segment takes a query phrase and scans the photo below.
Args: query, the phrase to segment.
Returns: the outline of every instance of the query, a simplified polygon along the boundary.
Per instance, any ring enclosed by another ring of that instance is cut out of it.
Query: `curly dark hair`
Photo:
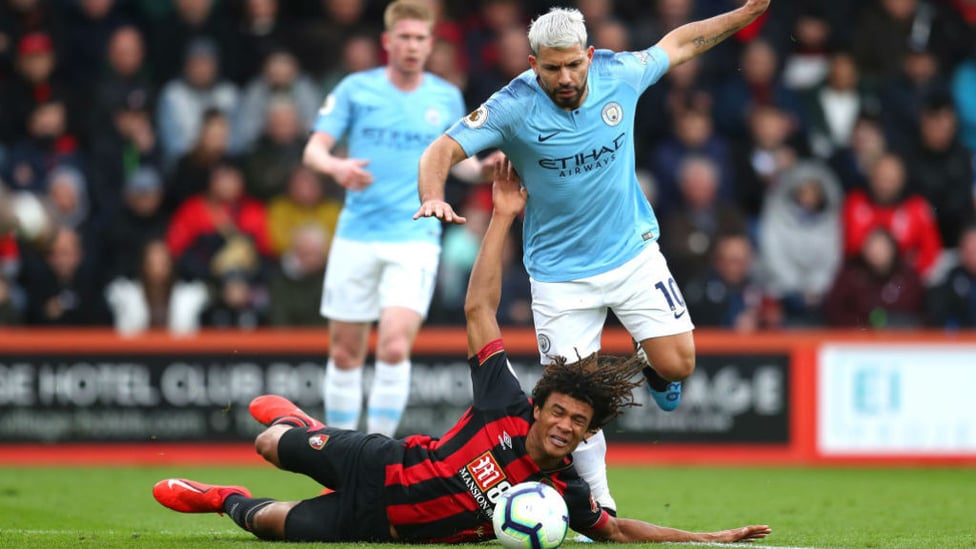
[[[636,379],[646,365],[645,361],[637,355],[627,356],[598,356],[594,354],[570,363],[563,357],[551,357],[553,362],[546,366],[542,376],[532,391],[534,406],[543,407],[551,393],[558,392],[590,405],[594,412],[588,430],[594,431],[602,427],[616,417],[622,414],[623,408],[641,405],[634,401],[633,389],[643,384],[643,378]]]

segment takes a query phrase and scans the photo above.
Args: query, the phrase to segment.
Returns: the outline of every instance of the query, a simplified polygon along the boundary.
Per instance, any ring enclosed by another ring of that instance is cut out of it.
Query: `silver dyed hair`
[[[528,37],[533,54],[538,55],[540,47],[565,48],[577,45],[586,48],[587,36],[583,14],[576,9],[556,7],[533,21],[530,25]]]

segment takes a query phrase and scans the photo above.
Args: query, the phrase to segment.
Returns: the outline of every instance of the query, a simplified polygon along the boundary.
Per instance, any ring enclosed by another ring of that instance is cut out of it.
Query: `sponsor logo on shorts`
[[[680,312],[676,311],[673,313],[675,319],[680,319],[687,311],[687,309],[682,309]]]
[[[321,450],[327,443],[329,439],[329,435],[319,434],[309,436],[308,441],[310,447],[316,450]]]
[[[537,338],[539,348],[542,354],[547,354],[550,350],[551,346],[551,342],[548,336],[544,334],[539,334]]]

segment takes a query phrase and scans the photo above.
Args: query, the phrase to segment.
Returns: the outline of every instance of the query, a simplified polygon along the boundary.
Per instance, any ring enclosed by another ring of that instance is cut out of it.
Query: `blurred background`
[[[105,326],[129,335],[153,328],[185,333],[208,327],[238,330],[324,324],[316,309],[331,235],[343,199],[340,186],[303,168],[299,158],[324,95],[346,74],[379,65],[382,0],[0,0],[0,180],[10,196],[27,193],[39,199],[54,220],[49,245],[40,252],[12,234],[0,236],[0,324],[30,326]],[[768,13],[704,56],[675,69],[644,93],[635,130],[640,179],[661,221],[661,243],[698,326],[748,332],[806,327],[965,328],[976,324],[976,228],[973,224],[976,145],[976,1],[970,0],[774,1]],[[527,67],[526,24],[556,2],[501,0],[458,2],[431,0],[439,15],[430,70],[462,87],[470,110]],[[618,50],[646,48],[678,25],[735,8],[737,0],[579,0],[593,46]],[[490,211],[490,188],[450,181],[447,198],[471,221],[446,230],[437,290],[428,325],[461,325],[466,280]],[[518,235],[513,233],[500,318],[505,325],[531,326],[527,278],[521,265]],[[195,222],[210,201],[233,204],[237,215],[223,232],[209,232]]]
[[[278,392],[313,410],[321,410],[321,379],[328,343],[318,308],[327,253],[343,198],[341,187],[301,166],[302,150],[321,101],[344,75],[384,63],[379,37],[384,0],[0,0],[0,203],[30,221],[17,233],[0,234],[0,326],[0,422],[0,438],[7,442],[106,441],[246,441],[257,431],[245,407],[255,394]],[[774,0],[768,12],[713,50],[667,74],[641,97],[635,133],[639,179],[661,222],[661,244],[697,326],[698,368],[686,384],[682,407],[666,415],[647,405],[623,415],[606,433],[615,441],[664,443],[635,452],[634,461],[872,459],[976,464],[976,412],[969,393],[976,384],[976,235],[974,199],[976,152],[976,0]],[[468,276],[491,210],[490,185],[450,181],[446,196],[469,223],[447,227],[434,304],[415,348],[411,398],[401,431],[442,433],[470,402],[462,307]],[[470,110],[528,67],[527,23],[557,2],[509,0],[431,1],[439,14],[429,70],[461,86]],[[566,0],[584,12],[593,46],[621,51],[647,48],[674,27],[735,8],[740,0]],[[527,387],[539,370],[518,230],[508,246],[500,317],[513,363]],[[611,319],[604,343],[606,352],[630,352],[630,339]],[[214,203],[236,212],[217,232],[202,223]],[[52,454],[6,445],[3,455],[32,464]],[[617,443],[610,458],[624,459]]]

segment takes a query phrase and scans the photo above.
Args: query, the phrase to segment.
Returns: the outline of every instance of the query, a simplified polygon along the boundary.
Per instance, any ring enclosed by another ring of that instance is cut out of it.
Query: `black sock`
[[[248,531],[253,531],[253,518],[257,511],[276,500],[269,498],[248,498],[240,494],[232,494],[226,498],[223,505],[223,509],[238,526]]]
[[[273,420],[270,425],[288,425],[294,427],[303,427],[307,428],[311,426],[307,422],[302,419],[295,416],[281,416]]]
[[[658,392],[662,392],[666,391],[671,382],[661,377],[650,365],[643,368],[642,372],[648,383],[652,389]]]

